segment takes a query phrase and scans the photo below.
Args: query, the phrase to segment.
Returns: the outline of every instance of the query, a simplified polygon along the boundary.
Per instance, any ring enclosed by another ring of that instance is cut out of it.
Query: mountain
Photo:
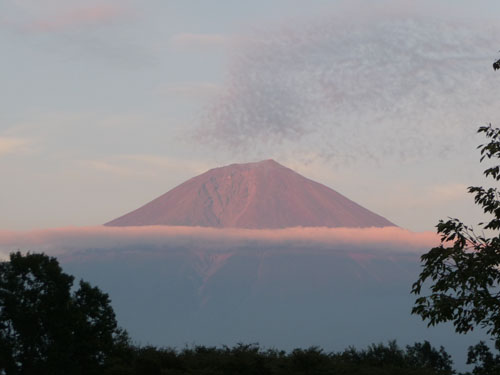
[[[468,346],[487,338],[479,329],[468,335],[456,335],[451,325],[427,328],[425,322],[410,313],[415,299],[410,290],[420,271],[419,258],[424,249],[414,252],[404,248],[398,249],[381,248],[374,244],[361,247],[346,243],[319,245],[309,241],[233,241],[229,243],[213,238],[193,239],[182,244],[177,241],[166,241],[150,244],[146,238],[129,246],[112,240],[98,248],[94,242],[89,249],[58,256],[65,271],[90,282],[109,294],[120,325],[128,331],[135,343],[182,348],[188,345],[234,345],[239,342],[248,343],[259,342],[263,347],[290,350],[297,347],[307,348],[316,345],[327,350],[342,350],[351,345],[360,348],[394,339],[402,346],[427,339],[437,346],[442,345],[463,364]]]
[[[224,227],[264,229],[282,228],[302,226],[307,227],[376,227],[395,226],[390,221],[366,209],[326,186],[306,178],[272,160],[266,160],[254,163],[235,164],[210,170],[185,182],[143,206],[104,225],[111,226],[131,226],[154,225]]]

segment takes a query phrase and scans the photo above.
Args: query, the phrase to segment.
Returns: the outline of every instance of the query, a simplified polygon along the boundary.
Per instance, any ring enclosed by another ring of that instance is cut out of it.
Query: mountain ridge
[[[256,162],[230,165],[211,169],[204,173],[188,180],[141,207],[103,225],[110,226],[131,226],[154,225],[225,227],[263,229],[271,229],[302,226],[347,227],[382,227],[395,225],[381,216],[368,210],[328,187],[305,177],[271,159]]]

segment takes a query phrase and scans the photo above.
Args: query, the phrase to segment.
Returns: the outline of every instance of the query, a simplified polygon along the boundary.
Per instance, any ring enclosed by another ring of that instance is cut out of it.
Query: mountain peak
[[[280,164],[273,159],[267,159],[258,162],[252,163],[249,164],[254,164],[260,166],[265,166],[280,167],[284,167],[284,166]]]
[[[287,168],[272,159],[267,159],[260,161],[256,162],[240,163],[235,163],[225,166],[212,169],[212,170],[223,169],[229,169],[234,168],[239,169],[243,169],[266,168]]]
[[[271,159],[256,162],[230,165],[212,169],[187,181],[138,209],[105,224],[111,226],[166,225],[253,228],[265,229],[304,226],[345,227],[382,227],[395,225],[384,218],[364,208],[335,191],[323,185],[308,179]]]

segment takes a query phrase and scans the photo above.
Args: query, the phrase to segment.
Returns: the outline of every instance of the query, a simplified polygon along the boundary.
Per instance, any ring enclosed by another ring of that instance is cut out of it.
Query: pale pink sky
[[[44,18],[36,19],[24,26],[24,30],[28,32],[40,33],[51,32],[60,32],[81,27],[90,27],[102,24],[109,24],[127,14],[127,9],[116,4],[101,4],[99,5],[83,6],[81,7],[58,10]]]
[[[484,183],[475,148],[483,140],[474,134],[478,125],[499,120],[500,110],[496,101],[499,76],[490,67],[497,55],[500,25],[490,16],[500,11],[497,1],[377,1],[304,2],[296,0],[237,2],[226,0],[202,3],[190,0],[147,3],[135,0],[81,1],[7,0],[0,5],[0,39],[4,52],[0,67],[5,73],[0,90],[3,106],[0,122],[0,173],[2,184],[0,199],[0,229],[7,230],[100,225],[147,202],[193,176],[216,166],[271,158],[331,188],[397,224],[414,231],[431,231],[439,219],[453,216],[474,223],[482,219],[465,187]]]

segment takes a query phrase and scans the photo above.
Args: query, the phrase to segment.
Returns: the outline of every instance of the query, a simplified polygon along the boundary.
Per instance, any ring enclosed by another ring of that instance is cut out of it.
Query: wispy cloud
[[[253,154],[257,143],[275,151],[280,148],[291,149],[313,144],[316,154],[326,158],[347,159],[361,156],[376,159],[384,157],[402,159],[436,154],[457,147],[474,131],[474,124],[500,116],[500,110],[495,100],[497,88],[490,65],[500,34],[500,27],[488,21],[458,21],[443,18],[421,17],[398,12],[374,10],[358,19],[339,14],[320,20],[298,23],[279,29],[255,33],[240,41],[227,80],[218,97],[202,113],[198,135],[200,141],[231,148],[236,153]]]
[[[15,34],[15,37],[27,38],[31,40],[41,38],[37,43],[34,52],[38,47],[46,52],[50,49],[50,54],[54,56],[60,55],[78,59],[97,58],[107,60],[126,68],[136,68],[157,63],[157,56],[150,43],[138,42],[136,28],[140,17],[137,8],[133,7],[130,1],[109,0],[105,1],[90,0],[85,2],[80,1],[49,0],[45,1],[25,0],[13,2],[7,5],[0,15],[0,26]],[[117,31],[121,37],[116,39]]]
[[[468,191],[468,185],[464,184],[456,183],[449,184],[443,184],[432,186],[428,190],[427,198],[428,196],[427,202],[432,203],[437,203],[442,200],[455,201],[465,200],[470,198]]]
[[[157,175],[167,173],[176,173],[190,171],[193,175],[201,173],[209,169],[211,164],[200,161],[183,160],[176,158],[159,155],[149,154],[122,154],[107,157],[103,159],[93,159],[79,160],[78,163],[81,167],[123,176],[134,176]]]
[[[4,155],[11,154],[23,153],[29,151],[32,141],[28,139],[23,138],[9,137],[4,137],[0,136],[0,156]]]
[[[92,26],[111,23],[127,14],[128,10],[120,6],[109,4],[102,4],[92,6],[66,10],[63,10],[46,17],[34,20],[23,27],[23,31],[36,33],[57,32],[84,26]]]
[[[82,167],[92,169],[98,171],[124,176],[135,175],[134,171],[128,168],[111,163],[106,161],[100,160],[82,160],[78,162]]]

